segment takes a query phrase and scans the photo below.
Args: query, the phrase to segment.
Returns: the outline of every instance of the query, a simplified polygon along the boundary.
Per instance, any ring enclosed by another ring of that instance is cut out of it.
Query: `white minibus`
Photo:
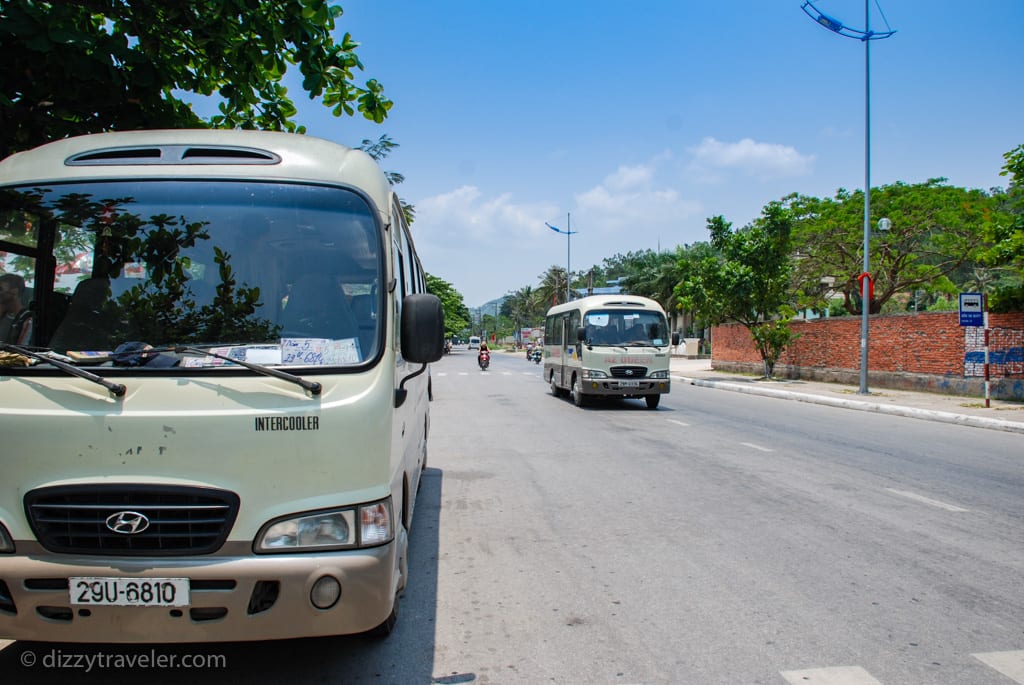
[[[648,298],[629,295],[601,295],[587,297],[552,307],[547,313],[545,325],[544,374],[553,395],[559,396],[568,391],[576,405],[582,407],[593,398],[643,398],[650,409],[658,408],[661,394],[670,392],[670,345],[678,345],[679,333],[669,334],[665,312],[657,302]]]
[[[429,363],[442,356],[443,315],[439,299],[426,293],[424,274],[399,202],[378,165],[362,151],[297,134],[247,131],[183,130],[96,134],[54,142],[0,161],[0,264],[15,275],[33,319],[31,340],[0,345],[0,639],[122,643],[216,642],[391,631],[407,576],[408,536],[427,456]]]

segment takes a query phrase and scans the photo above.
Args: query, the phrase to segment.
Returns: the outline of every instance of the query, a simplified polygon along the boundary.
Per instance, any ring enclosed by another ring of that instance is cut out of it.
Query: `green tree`
[[[518,330],[525,326],[532,327],[542,325],[546,309],[542,309],[535,290],[530,286],[525,286],[509,293],[504,298],[501,311],[503,315],[510,319],[515,329]]]
[[[983,259],[986,264],[1004,268],[1011,274],[998,282],[989,301],[992,311],[1024,311],[1024,143],[1004,155],[1006,162],[1000,174],[1011,179],[1006,193],[1000,197],[1001,207],[1005,212],[998,221],[992,222],[988,227],[987,237],[991,244],[984,252]]]
[[[382,123],[392,105],[374,78],[359,86],[353,79],[354,71],[364,69],[356,54],[357,43],[346,33],[336,42],[333,32],[343,9],[324,0],[192,0],[188,2],[133,2],[129,0],[80,0],[76,2],[41,2],[34,0],[4,0],[0,14],[0,44],[5,61],[0,77],[0,157],[54,139],[93,132],[163,127],[172,128],[199,127],[250,128],[304,132],[293,120],[297,110],[282,82],[290,66],[298,67],[303,89],[313,101],[317,99],[336,116],[360,114],[368,119]],[[220,113],[204,122],[181,97],[182,92],[216,99]]]
[[[869,313],[879,313],[883,305],[895,295],[921,289],[931,292],[947,281],[942,279],[977,257],[984,242],[985,228],[995,220],[998,212],[995,200],[987,192],[947,186],[944,179],[932,179],[920,184],[896,183],[871,190],[872,228],[882,216],[891,219],[891,229],[885,233],[873,232],[870,243],[870,268],[874,281],[874,294],[869,306]],[[793,194],[783,199],[783,204],[794,214],[793,243],[798,256],[794,277],[800,308],[823,308],[829,289],[843,293],[846,311],[857,314],[862,312],[860,276],[863,270],[863,191],[852,193],[840,189],[834,198],[821,199]]]
[[[540,282],[536,290],[538,300],[545,309],[557,304],[566,303],[566,269],[558,266],[550,266],[547,271],[539,276]]]
[[[660,252],[648,249],[635,253],[629,253],[624,262],[626,273],[622,278],[621,283],[629,293],[645,296],[658,301],[666,311],[673,311],[677,309],[676,286],[680,282],[679,260],[681,253],[680,248],[673,252]]]
[[[792,269],[791,242],[792,220],[788,210],[780,203],[772,202],[763,209],[761,217],[742,229],[734,231],[722,216],[711,217],[707,222],[713,252],[705,252],[695,259],[689,255],[683,255],[678,259],[681,281],[676,287],[676,295],[682,304],[699,318],[713,324],[731,321],[745,326],[749,331],[763,361],[765,377],[771,377],[777,360],[793,336],[788,323],[793,311],[788,305]]]
[[[452,284],[428,273],[425,277],[428,292],[436,296],[441,300],[445,321],[445,334],[447,338],[457,335],[469,328],[471,319],[469,310],[464,303],[463,296],[456,290]]]

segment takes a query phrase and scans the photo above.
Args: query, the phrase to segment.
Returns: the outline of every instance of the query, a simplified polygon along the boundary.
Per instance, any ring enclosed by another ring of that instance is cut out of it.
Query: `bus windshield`
[[[665,318],[658,312],[643,310],[628,310],[610,309],[608,310],[592,310],[585,314],[583,323],[586,330],[586,344],[591,345],[634,346],[668,346],[668,330]]]
[[[36,318],[31,348],[47,348],[81,361],[139,343],[157,348],[180,346],[203,347],[224,355],[261,364],[334,366],[362,363],[379,355],[383,337],[381,322],[383,261],[381,235],[375,214],[361,195],[343,188],[298,183],[178,179],[63,183],[4,189],[0,194],[0,254],[6,271],[21,275],[26,299]],[[180,367],[222,366],[225,360],[197,355],[180,359]]]

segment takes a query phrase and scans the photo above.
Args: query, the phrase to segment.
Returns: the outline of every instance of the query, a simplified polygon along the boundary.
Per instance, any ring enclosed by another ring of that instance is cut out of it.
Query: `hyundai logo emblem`
[[[133,511],[121,511],[107,517],[105,522],[108,529],[116,533],[127,535],[141,533],[149,527],[150,521],[144,514]]]
[[[626,369],[624,373],[628,376],[632,376],[634,373],[635,372],[631,369]]]

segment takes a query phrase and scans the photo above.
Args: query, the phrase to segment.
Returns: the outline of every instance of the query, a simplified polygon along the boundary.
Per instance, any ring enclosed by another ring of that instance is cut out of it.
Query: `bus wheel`
[[[549,381],[551,394],[555,397],[559,397],[562,395],[562,391],[557,384],[554,371],[552,371],[550,375]]]
[[[658,407],[660,400],[660,394],[653,394],[651,395],[646,395],[645,398],[646,404],[648,409],[655,409]]]
[[[586,404],[586,398],[582,392],[579,377],[573,377],[572,394],[573,403],[578,407],[584,407]]]

